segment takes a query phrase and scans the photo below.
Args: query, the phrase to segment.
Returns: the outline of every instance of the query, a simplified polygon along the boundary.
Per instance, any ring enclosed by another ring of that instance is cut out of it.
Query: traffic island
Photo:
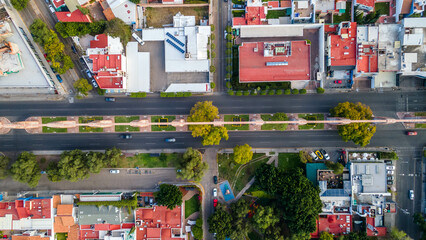
[[[151,122],[154,123],[154,122],[161,123],[167,123],[172,122],[177,118],[174,116],[151,116]],[[175,127],[171,125],[152,125],[151,128],[152,131],[176,131],[176,127]]]
[[[0,134],[7,134],[10,130],[10,128],[6,128],[5,126],[11,124],[11,123],[7,118],[1,117],[0,118]]]
[[[249,130],[249,124],[241,124],[237,122],[243,121],[249,122],[249,115],[225,115],[224,117],[224,121],[227,122],[236,122],[235,124],[226,124],[224,125],[227,130],[240,130],[245,131]]]
[[[79,126],[79,132],[84,133],[100,132],[104,132],[103,128],[90,126]],[[85,124],[103,120],[103,117],[99,117],[100,116],[96,117],[79,117],[79,123],[85,123]]]
[[[115,123],[130,123],[134,121],[139,121],[141,117],[137,116],[115,116],[114,119]],[[133,126],[129,125],[115,125],[115,132],[139,132],[141,128]]]

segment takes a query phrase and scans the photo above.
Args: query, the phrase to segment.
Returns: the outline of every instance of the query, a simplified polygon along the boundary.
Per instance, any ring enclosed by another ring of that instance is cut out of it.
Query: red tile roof
[[[106,48],[108,45],[108,36],[105,34],[100,34],[95,36],[95,39],[90,41],[90,48]]]
[[[280,4],[282,8],[291,8],[291,1],[285,0],[284,1],[280,1]]]
[[[344,234],[346,234],[352,231],[352,216],[350,215],[321,215],[319,219],[316,222],[316,231],[312,233],[311,232],[311,237],[314,238],[319,238],[321,233],[325,231],[330,233],[337,237],[338,236]],[[349,217],[349,222],[348,224],[347,217]],[[349,227],[349,232],[347,231],[348,229]]]
[[[387,228],[385,227],[374,227],[375,225],[375,218],[366,216],[367,232],[367,236],[386,236],[387,232]],[[369,227],[369,225],[373,227],[377,231],[372,231]]]
[[[375,8],[374,7],[375,3],[375,0],[356,0],[356,3],[359,4],[369,7]]]
[[[91,22],[90,18],[86,15],[84,15],[80,10],[76,10],[73,12],[55,12],[56,15],[58,19],[58,21],[63,22],[85,22],[89,23]]]
[[[120,76],[107,72],[100,72],[95,75],[95,79],[101,89],[119,89],[123,88],[123,78]]]
[[[247,23],[244,17],[236,17],[232,18],[233,22],[233,26],[243,25],[247,25]]]
[[[338,25],[331,25],[325,24],[324,27],[324,31],[327,33],[336,33],[337,31],[337,29]]]
[[[121,70],[122,55],[118,54],[107,54],[103,55],[99,54],[93,54],[95,55],[90,55],[89,57],[93,62],[93,72],[104,71],[117,72],[115,71]]]
[[[355,21],[350,23],[344,23],[342,28],[340,28],[340,34],[330,34],[330,52],[329,56],[331,64],[331,66],[356,66],[356,25]]]
[[[266,19],[265,11],[265,7],[263,6],[259,7],[246,7],[246,13],[245,18],[247,22],[247,25],[260,25],[262,20]]]
[[[375,45],[370,45],[366,44],[366,45],[359,44],[358,47],[357,69],[358,72],[378,72],[378,59],[377,46]]]
[[[239,48],[239,62],[240,60],[239,69],[239,81],[244,83],[253,82],[273,82],[299,80],[310,80],[310,45],[307,45],[305,41],[291,41],[291,55],[288,56],[277,54],[273,56],[265,57],[264,54],[264,42],[244,42]],[[289,65],[273,66],[266,66],[266,62],[287,62]]]
[[[171,233],[171,228],[182,228],[182,218],[181,205],[171,210],[166,207],[162,206],[156,206],[153,208],[141,208],[136,210],[136,220],[138,227],[136,227],[136,240],[145,240],[149,238],[161,238],[161,240],[181,240],[184,238],[172,238]]]
[[[279,1],[268,1],[268,7],[277,8],[279,7]]]
[[[409,14],[411,10],[412,0],[403,0],[403,6],[402,4],[401,14]]]
[[[54,8],[59,8],[60,6],[65,5],[65,0],[54,0],[52,1],[54,6],[56,7]]]
[[[44,218],[49,219],[51,216],[51,199],[32,199],[30,200],[17,200],[14,202],[4,202],[0,203],[0,217],[4,217],[7,213],[11,215],[13,220],[17,220],[23,218],[40,219]]]

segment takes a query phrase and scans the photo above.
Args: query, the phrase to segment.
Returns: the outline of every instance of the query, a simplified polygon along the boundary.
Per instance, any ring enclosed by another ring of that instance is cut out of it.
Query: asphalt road
[[[92,98],[84,100],[77,100],[73,103],[64,102],[0,102],[0,116],[7,117],[11,120],[24,120],[28,117],[33,116],[101,115],[125,115],[188,114],[191,108],[196,102],[205,100],[212,101],[214,105],[218,107],[220,113],[229,114],[252,113],[273,113],[277,112],[296,113],[328,112],[333,107],[339,103],[344,101],[361,102],[370,106],[376,116],[396,117],[395,112],[402,111],[426,111],[426,94],[423,92],[388,92],[386,93],[350,93],[328,94],[320,95],[316,94],[280,96],[246,96],[242,97],[223,95],[183,98],[164,98],[150,97],[142,99],[124,98],[116,98],[116,102],[105,102],[103,98]]]

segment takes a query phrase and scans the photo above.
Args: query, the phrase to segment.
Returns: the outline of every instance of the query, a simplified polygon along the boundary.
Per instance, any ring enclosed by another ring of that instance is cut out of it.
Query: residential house
[[[92,22],[89,16],[87,15],[85,15],[78,9],[72,12],[55,12],[55,13],[57,17],[58,21],[63,22],[83,22],[88,23]]]
[[[401,62],[401,71],[403,75],[412,75],[416,76],[425,77],[426,75],[426,69],[425,65],[426,53],[424,49],[426,38],[425,40],[426,24],[426,18],[406,18],[402,20],[402,26],[403,28],[400,32],[400,39],[402,47]]]
[[[356,28],[357,24],[354,22],[341,22],[336,28],[335,26],[336,32],[330,32],[327,37],[327,49],[328,55],[327,64],[331,70],[351,70],[355,69],[356,65],[356,35],[357,33]]]

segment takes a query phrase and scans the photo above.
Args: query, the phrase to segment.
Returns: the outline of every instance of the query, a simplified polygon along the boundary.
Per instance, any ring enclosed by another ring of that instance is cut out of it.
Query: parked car
[[[384,161],[387,165],[391,165],[392,164],[392,160],[386,160]]]
[[[244,5],[238,4],[233,4],[233,8],[236,9],[244,9]]]
[[[120,138],[125,139],[131,139],[132,137],[132,135],[130,134],[120,134]]]
[[[176,139],[174,138],[167,138],[166,137],[165,142],[176,142]]]
[[[329,160],[330,158],[326,151],[324,149],[320,149],[321,154],[323,155],[326,160]]]
[[[121,172],[117,169],[111,169],[109,172],[112,174],[118,174]]]
[[[224,38],[226,41],[227,32],[228,31],[224,30]]]
[[[47,62],[51,62],[52,61],[47,58],[47,54],[45,52],[44,57],[45,57]]]
[[[63,81],[63,80],[59,74],[56,75],[56,76],[59,82],[62,83]]]
[[[388,175],[387,180],[394,180],[394,176],[389,176]]]
[[[395,166],[393,165],[389,165],[391,166],[386,166],[386,170],[395,170]]]
[[[132,37],[142,46],[145,44],[142,40],[136,33],[132,33]]]
[[[388,170],[387,173],[387,175],[393,175],[394,173],[394,171],[390,170]]]
[[[224,0],[224,2],[228,2],[228,0]]]
[[[313,152],[311,152],[310,155],[315,161],[318,161],[319,159],[317,155]]]
[[[418,135],[417,134],[417,132],[415,131],[409,131],[408,130],[407,135],[412,136]]]
[[[108,102],[115,102],[115,98],[113,97],[105,97],[105,101]]]
[[[409,198],[410,200],[414,200],[414,191],[413,190],[409,190]]]
[[[52,13],[53,14],[56,12],[52,5],[50,3],[49,5],[49,9]]]
[[[316,150],[315,153],[318,157],[321,161],[324,157],[319,150]]]
[[[81,58],[83,57],[79,58],[80,63],[83,65],[85,65],[86,64],[83,58]]]
[[[394,183],[394,181],[390,180],[388,180],[387,183],[389,185],[393,185]]]
[[[218,204],[218,199],[213,199],[213,205],[215,208]]]
[[[218,183],[218,179],[217,176],[214,176],[213,178],[214,184],[217,184]]]
[[[93,78],[93,76],[89,70],[87,68],[86,72],[87,76],[91,79]]]
[[[213,196],[216,197],[217,197],[217,188],[214,188],[213,191]]]
[[[98,86],[97,81],[96,83],[95,79],[91,79],[91,82],[94,88],[97,88]]]
[[[342,84],[342,80],[335,80],[334,83],[337,84]]]
[[[73,52],[73,53],[77,54],[77,50],[76,50],[75,46],[72,45],[71,48]]]

